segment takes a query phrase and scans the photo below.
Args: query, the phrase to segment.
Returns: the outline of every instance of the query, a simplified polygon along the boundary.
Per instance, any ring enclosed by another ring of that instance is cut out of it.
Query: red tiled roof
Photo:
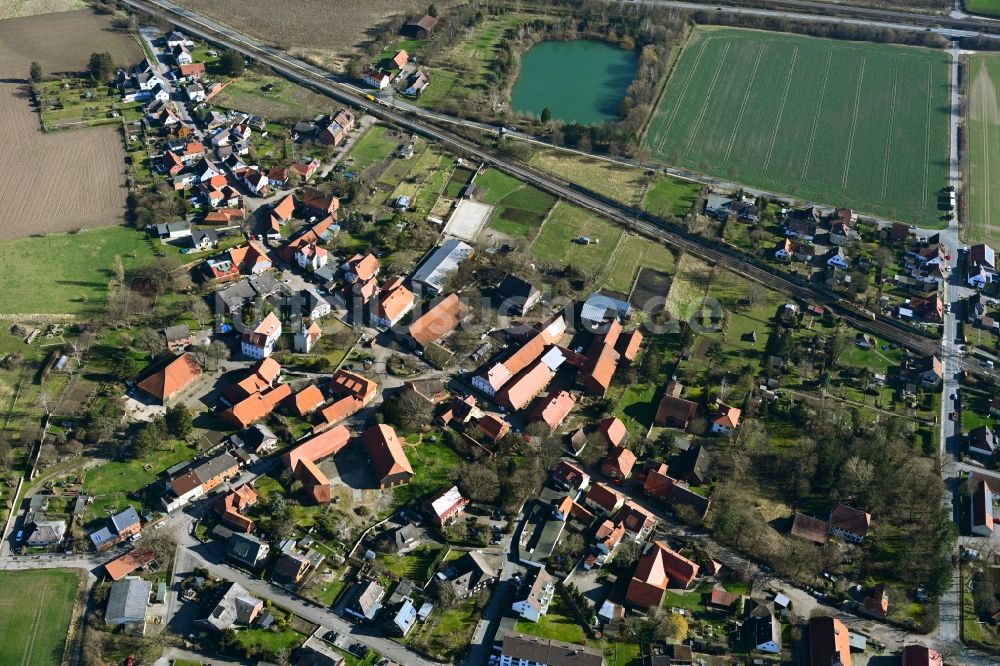
[[[629,433],[623,422],[617,417],[603,419],[599,425],[598,431],[603,435],[611,446],[620,446],[627,438]]]
[[[510,429],[510,425],[500,416],[493,414],[488,414],[479,420],[478,427],[481,432],[490,439],[495,442],[503,438]]]
[[[828,616],[816,616],[809,620],[809,633],[810,664],[832,664],[839,660],[839,666],[852,666],[849,633],[847,627],[838,619]]]
[[[629,361],[634,361],[643,340],[643,336],[641,332],[637,330],[633,330],[624,336],[619,338],[615,346],[621,357]]]
[[[719,414],[713,422],[730,429],[734,429],[738,427],[741,415],[741,410],[737,408],[721,403],[719,405]]]
[[[152,550],[143,550],[137,549],[128,552],[120,557],[106,563],[105,566],[106,571],[110,578],[115,581],[120,580],[137,569],[154,560],[155,556]]]
[[[341,369],[335,372],[330,378],[330,391],[334,397],[352,397],[367,405],[375,395],[377,391],[377,384],[373,381],[356,373]]]
[[[601,483],[596,483],[591,486],[586,495],[586,499],[597,504],[608,511],[613,511],[623,499],[622,495],[605,484]]]
[[[547,396],[538,400],[530,415],[530,420],[544,422],[553,430],[560,426],[577,402],[574,395],[564,390],[550,392]]]
[[[867,513],[842,504],[838,504],[831,513],[830,520],[831,527],[862,536],[866,536],[870,528],[871,516]]]
[[[414,296],[411,290],[404,286],[402,278],[397,276],[383,284],[375,308],[375,315],[391,322],[395,321],[414,303]]]
[[[465,307],[461,302],[457,294],[452,294],[438,302],[429,310],[410,325],[409,330],[410,335],[416,343],[423,347],[439,340],[457,327],[464,313]]]
[[[515,411],[522,409],[541,391],[548,385],[554,375],[551,369],[542,361],[538,361],[534,365],[520,373],[516,378],[504,384],[502,388],[496,393],[495,399],[497,403],[505,406]]]
[[[602,465],[602,472],[606,475],[615,479],[624,479],[629,476],[636,462],[636,455],[630,450],[623,447],[613,447],[609,451]]]
[[[910,645],[903,648],[901,666],[944,666],[944,661],[942,655],[932,648],[920,645]]]
[[[295,206],[294,196],[292,194],[288,194],[272,207],[271,213],[281,221],[285,221],[290,220],[294,212]]]
[[[659,605],[667,588],[671,581],[680,587],[687,588],[698,573],[699,566],[671,549],[661,542],[655,541],[647,552],[640,558],[626,595],[626,600],[638,606],[646,608]]]
[[[315,436],[283,455],[283,461],[290,469],[294,470],[300,461],[307,460],[314,462],[331,455],[337,455],[350,441],[350,432],[346,427],[339,425]]]
[[[292,393],[291,388],[288,384],[281,384],[264,393],[255,393],[237,403],[223,413],[223,417],[240,427],[246,427],[263,418],[277,407],[279,403],[289,397]]]
[[[644,483],[643,490],[646,494],[657,498],[664,499],[670,496],[672,489],[676,481],[667,475],[668,467],[665,463],[657,463],[650,466],[647,471]]]
[[[405,454],[393,427],[381,423],[365,430],[362,437],[372,463],[377,479],[381,481],[396,474],[407,473],[412,476],[413,469]]]
[[[322,390],[313,383],[295,394],[293,401],[293,406],[296,413],[301,416],[310,412],[321,405],[325,399]]]
[[[195,381],[203,372],[202,368],[192,355],[183,353],[149,376],[139,382],[137,386],[152,396],[163,402],[168,400]]]

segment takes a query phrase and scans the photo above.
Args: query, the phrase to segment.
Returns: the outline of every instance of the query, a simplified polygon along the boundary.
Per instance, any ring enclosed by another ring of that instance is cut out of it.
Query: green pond
[[[569,41],[543,41],[530,48],[521,58],[520,72],[512,91],[512,108],[516,111],[540,116],[543,109],[548,107],[554,119],[583,124],[595,124],[618,119],[618,107],[635,75],[638,63],[637,53],[592,40]]]

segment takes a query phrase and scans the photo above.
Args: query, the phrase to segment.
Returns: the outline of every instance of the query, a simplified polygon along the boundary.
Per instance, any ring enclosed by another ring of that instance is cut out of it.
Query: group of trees
[[[752,499],[765,488],[779,492],[791,505],[830,506],[843,502],[873,515],[873,531],[866,540],[865,557],[855,559],[856,577],[906,581],[907,588],[924,587],[934,597],[943,592],[951,580],[951,557],[956,536],[955,524],[940,503],[945,487],[931,460],[915,454],[908,425],[902,418],[888,417],[873,425],[862,422],[857,411],[829,403],[821,409],[798,407],[784,416],[800,435],[791,449],[772,448],[768,430],[759,420],[746,420],[737,437],[715,456],[717,477],[724,480],[714,492],[713,530],[717,539],[767,561],[791,576],[813,576],[841,562],[841,549],[821,547],[793,538],[782,539],[754,508]]]
[[[88,62],[87,70],[91,77],[97,82],[109,82],[115,74],[116,68],[113,58],[109,52],[95,52],[90,55]]]
[[[133,455],[138,458],[144,457],[159,447],[169,437],[184,440],[190,435],[193,429],[192,417],[190,412],[182,403],[167,408],[165,414],[155,416],[152,420],[140,427],[133,438]]]

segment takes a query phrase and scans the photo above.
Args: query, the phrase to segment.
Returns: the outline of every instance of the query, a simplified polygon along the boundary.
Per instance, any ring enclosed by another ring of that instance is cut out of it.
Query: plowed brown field
[[[109,17],[83,10],[0,21],[0,172],[4,179],[0,192],[0,240],[39,233],[65,231],[120,223],[126,197],[124,153],[119,129],[112,127],[74,130],[45,134],[40,131],[37,114],[30,104],[26,78],[31,60],[38,61],[46,73],[84,70],[90,53],[98,50],[111,52],[116,62],[125,65],[142,57],[142,50],[128,34],[114,30]]]
[[[388,18],[397,14],[416,14],[426,10],[428,3],[409,0],[301,0],[280,3],[280,10],[276,10],[275,2],[260,0],[175,0],[178,4],[231,27],[243,33],[335,71],[341,71],[349,58],[357,52],[359,47],[370,40],[374,31]],[[449,6],[457,4],[459,0],[439,0],[434,4],[443,12]]]

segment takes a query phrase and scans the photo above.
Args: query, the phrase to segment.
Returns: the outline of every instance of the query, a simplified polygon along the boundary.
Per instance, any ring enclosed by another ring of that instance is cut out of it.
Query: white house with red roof
[[[718,413],[711,426],[711,432],[724,435],[730,435],[738,428],[741,415],[741,409],[730,406],[720,402],[718,405]]]
[[[282,325],[277,316],[272,311],[251,332],[244,334],[242,341],[242,352],[245,357],[259,360],[270,356],[274,349],[274,345],[282,333]]]
[[[449,488],[444,488],[429,498],[425,503],[425,511],[435,523],[440,527],[444,526],[457,519],[463,512],[469,500],[462,496],[457,486],[453,486]]]

